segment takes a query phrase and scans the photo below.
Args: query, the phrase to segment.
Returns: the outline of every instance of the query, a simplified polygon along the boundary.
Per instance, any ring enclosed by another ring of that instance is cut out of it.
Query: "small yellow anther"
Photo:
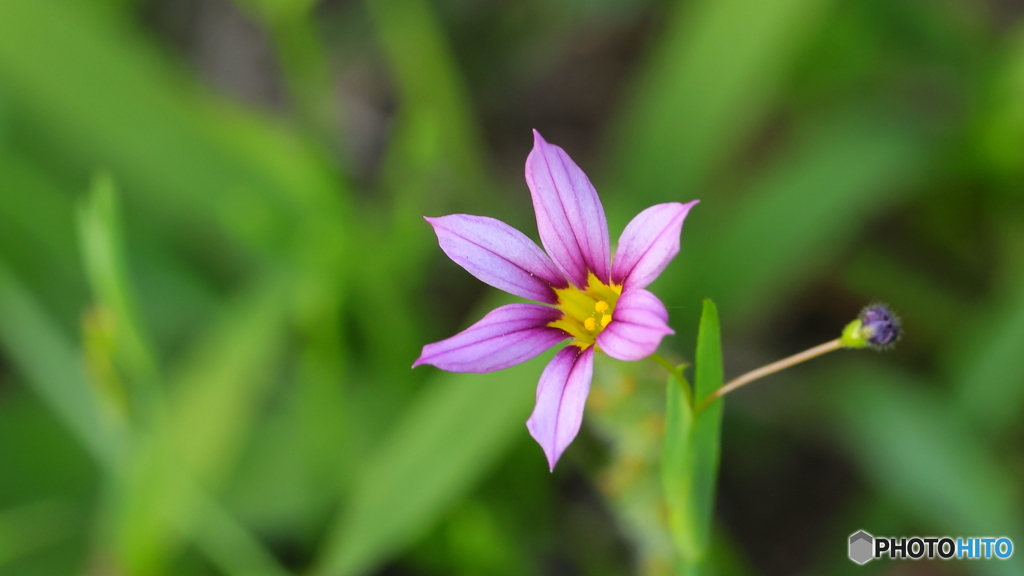
[[[593,317],[589,317],[584,320],[584,326],[587,330],[591,331],[595,330],[596,326],[596,322]]]
[[[603,327],[607,327],[610,323],[612,320],[612,315],[608,314],[606,314],[602,316],[601,321],[601,326]]]
[[[603,301],[597,301],[595,304],[595,310],[598,312],[605,312],[608,308],[609,307],[608,303],[602,300]]]

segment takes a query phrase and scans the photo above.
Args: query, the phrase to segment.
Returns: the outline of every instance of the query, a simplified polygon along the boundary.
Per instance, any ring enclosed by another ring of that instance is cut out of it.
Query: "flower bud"
[[[841,337],[841,342],[844,347],[853,348],[869,347],[879,350],[891,348],[902,335],[902,331],[899,318],[890,311],[888,307],[882,304],[871,304],[863,309],[858,318],[846,326]]]

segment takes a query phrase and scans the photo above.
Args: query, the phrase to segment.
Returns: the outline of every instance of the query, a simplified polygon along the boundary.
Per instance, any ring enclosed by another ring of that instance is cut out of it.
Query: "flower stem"
[[[810,359],[843,347],[840,339],[836,339],[759,368],[742,375],[730,381],[703,400],[696,410],[697,415],[709,406],[712,402],[728,393],[753,381]]]
[[[690,385],[681,371],[681,366],[674,365],[657,353],[652,353],[649,358],[663,367],[679,382],[688,403],[692,404],[693,398]]]

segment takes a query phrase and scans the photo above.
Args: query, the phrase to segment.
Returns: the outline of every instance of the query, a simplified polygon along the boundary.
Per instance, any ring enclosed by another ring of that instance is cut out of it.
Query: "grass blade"
[[[335,528],[323,561],[314,574],[340,576],[366,572],[382,559],[412,541],[432,524],[454,500],[478,479],[515,439],[525,437],[525,424],[534,400],[533,391],[543,365],[551,355],[547,354],[538,359],[492,374],[442,374],[423,393],[363,467],[350,498],[349,507]],[[544,465],[539,449],[537,466]]]
[[[706,560],[710,539],[720,455],[720,441],[723,400],[718,399],[695,417],[692,435],[692,479],[691,495],[694,517],[694,540],[698,556],[693,560],[698,564]],[[699,405],[702,400],[723,385],[723,365],[719,318],[717,308],[711,299],[704,299],[695,358],[695,405]]]
[[[115,363],[124,370],[128,378],[128,394],[132,401],[134,410],[149,413],[159,389],[157,362],[143,333],[126,262],[121,224],[120,204],[112,177],[108,175],[96,175],[88,198],[80,205],[78,213],[78,230],[84,266],[95,300],[94,317],[110,317],[113,345],[112,356]]]
[[[113,427],[102,418],[100,408],[89,388],[79,355],[36,300],[0,263],[0,341],[6,352],[38,393],[51,405],[88,450],[101,462],[112,466],[117,454],[119,443]]]
[[[625,116],[615,157],[620,160],[621,174],[614,188],[629,191],[628,200],[633,210],[664,198],[665,191],[675,191],[687,198],[712,168],[744,142],[776,98],[790,68],[832,4],[831,0],[766,0],[752,3],[745,0],[707,0],[699,2],[677,2],[660,46],[652,54],[648,72]]]
[[[691,466],[690,451],[691,447],[692,419],[691,400],[687,398],[683,386],[674,375],[667,378],[666,392],[665,433],[662,464],[662,480],[665,502],[669,512],[669,524],[673,542],[680,557],[690,557],[695,552],[696,544],[693,540],[695,533],[692,523],[693,517],[690,501]]]
[[[680,382],[670,379],[668,385],[663,470],[663,484],[673,540],[680,561],[680,574],[706,574],[720,454],[720,433],[723,401],[719,399],[698,413],[693,414]],[[700,406],[700,401],[722,386],[723,375],[719,320],[716,305],[709,299],[704,299],[696,352],[695,405]]]
[[[151,574],[159,571],[180,532],[189,533],[202,513],[201,491],[215,488],[230,469],[266,393],[281,350],[286,309],[279,284],[271,282],[249,294],[230,308],[208,334],[197,343],[194,354],[180,372],[151,434],[134,455],[120,511],[117,537],[124,567],[132,574]]]
[[[827,380],[835,387],[831,407],[848,446],[875,487],[917,521],[923,531],[956,535],[992,534],[1007,535],[1017,542],[1023,533],[1019,484],[1003,465],[984,437],[967,420],[954,402],[946,401],[930,387],[914,381],[911,377],[878,363],[868,366],[861,360],[837,371]],[[1015,555],[1006,561],[978,563],[977,574],[1008,575],[1021,573],[1022,560]]]

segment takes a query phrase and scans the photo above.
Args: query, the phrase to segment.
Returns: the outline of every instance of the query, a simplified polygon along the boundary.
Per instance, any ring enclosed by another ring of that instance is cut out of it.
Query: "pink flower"
[[[526,179],[531,192],[543,250],[519,231],[496,219],[460,214],[425,219],[433,226],[441,247],[448,256],[481,281],[512,294],[544,304],[517,303],[497,308],[471,327],[449,339],[426,345],[413,367],[426,363],[448,371],[481,373],[499,370],[528,360],[566,339],[572,339],[549,363],[539,379],[535,409],[526,424],[532,436],[543,448],[551,469],[579,431],[593,372],[593,357],[597,350],[619,360],[635,361],[654,353],[663,337],[674,332],[667,323],[668,313],[659,299],[644,288],[655,280],[678,252],[682,225],[689,209],[698,202],[657,204],[641,212],[627,225],[612,259],[605,213],[591,181],[560,147],[548,143],[534,130],[534,147],[526,161]]]

